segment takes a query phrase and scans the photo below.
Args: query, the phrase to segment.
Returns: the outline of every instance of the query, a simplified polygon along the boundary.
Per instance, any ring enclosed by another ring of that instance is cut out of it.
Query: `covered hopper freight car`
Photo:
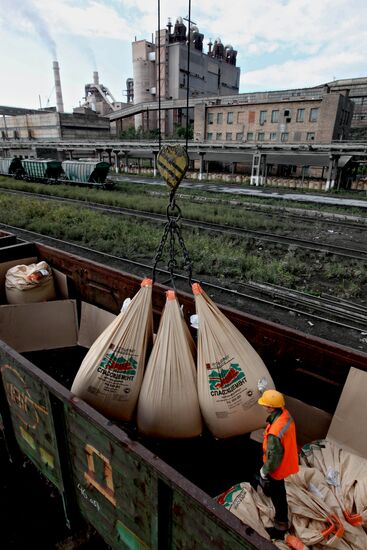
[[[107,179],[110,166],[108,162],[86,161],[75,161],[71,160],[62,162],[62,167],[67,180],[76,183],[81,184],[79,183],[101,186],[107,188],[112,188],[115,183]]]
[[[62,169],[61,162],[56,160],[48,159],[22,159],[21,161],[24,172],[23,178],[27,180],[39,182],[44,182],[57,181],[60,177],[62,173]]]
[[[114,187],[114,182],[107,178],[110,166],[109,163],[91,160],[81,161],[59,161],[51,159],[22,159],[14,157],[10,158],[0,159],[0,175],[6,175],[29,181],[45,183],[69,183],[91,187],[100,187],[106,189],[110,189]]]
[[[17,157],[12,157],[14,158],[1,158],[0,161],[0,175],[6,175],[15,176],[19,175],[24,174],[24,168],[23,170],[21,159]]]
[[[0,363],[1,381],[0,407],[8,448],[13,455],[19,448],[58,490],[64,502],[68,521],[72,525],[81,514],[113,549],[177,549],[206,550],[275,549],[274,545],[246,526],[212,499],[235,482],[242,482],[260,454],[260,444],[246,436],[218,442],[206,434],[192,442],[160,442],[147,440],[138,435],[133,424],[116,425],[70,393],[69,389],[83,357],[104,323],[118,313],[125,298],[134,296],[140,287],[139,278],[40,244],[22,243],[0,249],[0,290],[2,299],[0,307]],[[310,438],[320,436],[335,409],[351,366],[367,372],[367,355],[353,350],[229,308],[220,308],[246,337],[264,360],[278,389],[303,406],[299,417]],[[45,260],[53,269],[58,295],[57,301],[34,304],[6,305],[4,297],[4,277],[7,269],[16,264],[32,263]],[[166,286],[156,283],[153,289],[153,307],[156,328],[165,302]],[[191,293],[177,292],[187,319],[195,312]],[[313,411],[317,411],[318,423],[313,420]]]

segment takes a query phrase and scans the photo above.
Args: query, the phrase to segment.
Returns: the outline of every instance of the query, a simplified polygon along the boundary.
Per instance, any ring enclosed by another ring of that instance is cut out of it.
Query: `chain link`
[[[181,210],[174,200],[175,191],[170,192],[170,200],[167,209],[167,221],[164,227],[163,234],[154,259],[153,274],[152,273],[153,283],[156,279],[156,270],[158,264],[162,258],[163,252],[169,236],[169,253],[168,268],[173,289],[175,290],[175,271],[177,270],[176,249],[178,243],[183,255],[183,268],[188,274],[188,281],[191,288],[192,281],[192,262],[190,256],[183,239],[179,222],[181,218]]]

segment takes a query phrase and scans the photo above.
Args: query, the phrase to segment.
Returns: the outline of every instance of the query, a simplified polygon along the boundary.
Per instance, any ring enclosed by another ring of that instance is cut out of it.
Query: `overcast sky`
[[[0,68],[1,74],[0,105],[37,108],[56,104],[51,63],[55,58],[59,60],[65,111],[70,112],[82,101],[85,84],[92,81],[93,71],[98,69],[101,83],[108,87],[116,101],[125,101],[126,79],[132,76],[131,43],[135,38],[151,40],[152,33],[158,28],[157,0],[0,0]],[[366,56],[367,46],[367,0],[192,0],[191,17],[204,35],[204,52],[210,39],[221,38],[223,44],[230,44],[238,51],[237,64],[241,69],[240,92],[282,89],[317,85],[335,79],[367,76]],[[161,27],[165,27],[169,16],[174,24],[178,16],[188,16],[188,0],[161,0]]]

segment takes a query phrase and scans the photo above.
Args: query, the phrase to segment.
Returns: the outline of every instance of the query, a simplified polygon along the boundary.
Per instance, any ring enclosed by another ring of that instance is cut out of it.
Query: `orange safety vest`
[[[278,437],[283,445],[284,451],[283,457],[281,463],[273,472],[269,473],[271,477],[277,480],[283,479],[289,475],[297,473],[299,469],[298,460],[298,455],[296,439],[296,431],[293,419],[288,411],[284,407],[281,413],[273,423],[267,425],[264,432],[263,449],[263,462],[266,463],[266,455],[268,436],[271,435]]]

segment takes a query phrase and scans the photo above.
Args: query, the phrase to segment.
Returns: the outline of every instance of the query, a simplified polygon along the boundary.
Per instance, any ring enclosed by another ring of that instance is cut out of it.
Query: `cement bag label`
[[[240,403],[244,409],[252,407],[256,402],[256,392],[249,387],[248,381],[245,373],[241,368],[239,364],[234,357],[227,355],[219,361],[211,364],[207,362],[206,366],[208,375],[208,380],[210,395],[215,399],[218,404],[226,403],[229,413],[232,409],[236,409]],[[242,402],[244,392],[246,397],[246,401]],[[216,416],[222,416],[223,413],[218,412]]]
[[[131,384],[136,376],[139,362],[137,354],[130,348],[120,348],[112,349],[115,347],[112,343],[111,349],[102,360],[97,369],[98,375],[98,387],[97,391],[103,393],[104,391],[113,399],[121,401],[127,400],[131,391]]]

